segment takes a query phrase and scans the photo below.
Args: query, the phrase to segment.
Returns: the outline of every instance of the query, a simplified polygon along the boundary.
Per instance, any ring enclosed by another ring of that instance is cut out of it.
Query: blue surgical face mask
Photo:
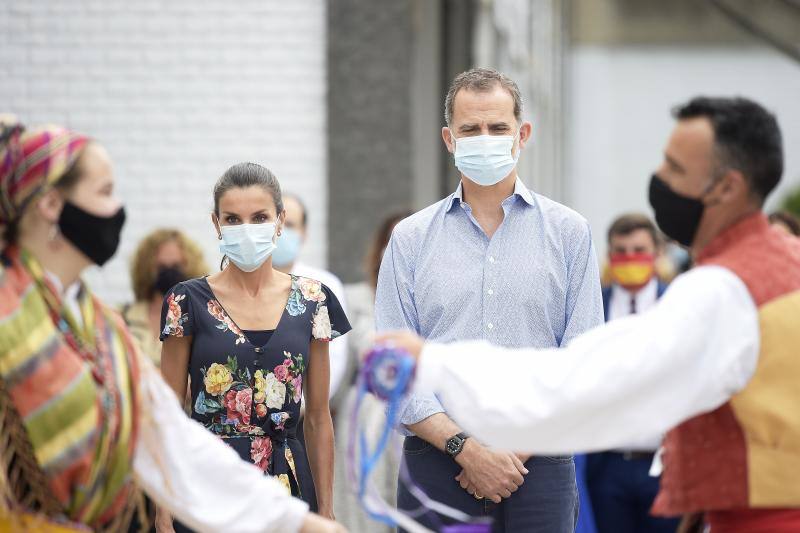
[[[454,156],[455,164],[462,174],[479,185],[486,186],[495,185],[504,179],[516,166],[520,153],[518,148],[516,156],[512,155],[513,145],[519,133],[515,135],[484,135],[459,138],[452,137],[455,143],[455,151]]]
[[[300,233],[291,228],[285,227],[277,240],[277,248],[272,255],[273,261],[273,265],[280,268],[293,264],[297,258],[302,245],[302,239]]]
[[[270,222],[259,224],[244,224],[228,226],[220,226],[222,241],[219,245],[220,252],[226,255],[231,262],[244,272],[251,272],[256,270],[266,261],[276,248],[274,240],[276,229],[276,223]]]

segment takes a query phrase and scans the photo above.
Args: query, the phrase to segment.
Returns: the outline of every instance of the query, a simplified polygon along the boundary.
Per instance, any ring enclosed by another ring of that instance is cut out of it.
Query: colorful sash
[[[99,528],[117,525],[127,515],[132,489],[131,466],[137,429],[135,384],[138,376],[134,347],[120,317],[104,306],[82,285],[78,299],[82,321],[76,320],[62,303],[57,292],[46,279],[43,269],[33,257],[11,247],[2,255],[3,265],[0,269],[0,378],[6,401],[1,416],[10,429],[16,416],[23,429],[21,438],[0,441],[3,492],[13,496],[10,507],[21,506],[51,516],[61,515],[72,521]],[[31,476],[37,466],[45,487],[32,487]],[[30,498],[32,488],[47,500],[49,504],[43,504],[42,497]]]

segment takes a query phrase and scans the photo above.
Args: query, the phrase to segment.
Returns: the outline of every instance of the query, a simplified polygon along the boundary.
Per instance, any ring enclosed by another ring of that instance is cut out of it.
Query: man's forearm
[[[442,451],[444,451],[447,440],[462,431],[446,414],[439,412],[417,423],[405,426],[411,431],[420,438],[433,445]]]
[[[420,438],[431,444],[441,451],[445,451],[445,447],[447,440],[463,431],[446,413],[441,412],[433,415],[415,424],[405,426]],[[480,451],[483,447],[474,439],[470,438],[464,443],[463,452],[458,454],[454,460],[463,468],[469,467],[476,455],[479,455]]]

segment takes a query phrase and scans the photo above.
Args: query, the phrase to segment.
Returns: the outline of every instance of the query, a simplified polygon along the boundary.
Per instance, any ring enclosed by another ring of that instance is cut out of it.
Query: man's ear
[[[528,121],[524,121],[520,128],[519,137],[519,147],[523,148],[531,138],[532,134],[532,123]]]
[[[740,198],[750,198],[754,195],[748,181],[740,171],[735,169],[728,169],[721,179],[722,183],[719,188],[719,196],[717,201],[720,203],[728,203],[734,201]]]
[[[443,127],[441,131],[442,133],[442,137],[447,149],[451,153],[455,153],[455,141],[451,131],[449,127]]]
[[[54,224],[58,223],[59,218],[64,207],[65,200],[60,192],[56,189],[51,189],[39,198],[36,204],[36,208],[40,216],[49,223]]]

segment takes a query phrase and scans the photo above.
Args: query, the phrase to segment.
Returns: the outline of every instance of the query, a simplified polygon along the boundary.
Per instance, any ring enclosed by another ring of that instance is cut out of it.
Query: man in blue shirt
[[[531,136],[532,124],[522,120],[522,100],[515,82],[491,69],[474,69],[456,76],[446,97],[443,139],[461,174],[461,184],[452,195],[400,222],[395,228],[381,266],[376,297],[376,325],[379,330],[409,329],[428,339],[443,342],[480,338],[505,347],[558,347],[603,321],[598,269],[588,222],[574,211],[530,191],[517,177],[516,161]],[[400,419],[407,434],[403,452],[413,482],[437,500],[469,514],[492,516],[496,531],[557,533],[573,531],[578,510],[574,465],[571,457],[530,457],[494,450],[469,437],[449,418],[436,397],[413,396]],[[516,370],[486,361],[486,380],[500,380]],[[401,481],[398,491],[398,507],[415,510],[419,504]],[[434,530],[448,520],[431,511],[419,520]]]

